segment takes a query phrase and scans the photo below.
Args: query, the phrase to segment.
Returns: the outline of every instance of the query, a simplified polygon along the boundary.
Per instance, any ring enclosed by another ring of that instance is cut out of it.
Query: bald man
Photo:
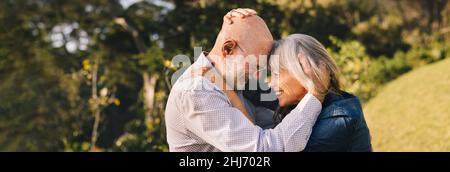
[[[264,129],[255,124],[250,120],[238,109],[234,107],[225,93],[224,87],[219,86],[203,76],[192,75],[193,71],[203,68],[213,68],[215,72],[225,79],[225,83],[238,91],[247,82],[250,75],[256,72],[258,65],[262,67],[267,60],[267,56],[272,46],[273,38],[265,23],[259,16],[254,15],[249,17],[234,19],[232,24],[224,22],[213,48],[209,54],[201,54],[197,59],[176,82],[173,86],[166,105],[165,115],[167,135],[170,151],[192,152],[211,151],[215,152],[220,151],[229,152],[233,151],[248,152],[277,152],[286,151],[293,152],[302,151],[305,147],[313,126],[322,107],[320,101],[311,94],[307,94],[290,114],[286,116],[282,122],[272,129]]]

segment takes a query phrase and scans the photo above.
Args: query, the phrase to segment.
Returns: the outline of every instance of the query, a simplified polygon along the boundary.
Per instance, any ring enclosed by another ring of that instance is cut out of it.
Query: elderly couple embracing
[[[292,34],[281,40],[275,41],[263,19],[258,16],[253,9],[235,9],[225,14],[222,27],[215,41],[214,47],[208,52],[203,52],[187,70],[181,75],[173,86],[166,105],[165,117],[167,136],[170,151],[179,152],[293,152],[317,152],[330,151],[347,152],[351,151],[362,152],[372,151],[369,130],[364,118],[360,102],[357,97],[340,89],[339,84],[339,69],[322,44],[312,37],[304,34]],[[262,90],[263,80],[269,84],[270,88]],[[257,81],[256,88],[250,88],[249,82]],[[270,74],[270,77],[264,77],[263,74]]]

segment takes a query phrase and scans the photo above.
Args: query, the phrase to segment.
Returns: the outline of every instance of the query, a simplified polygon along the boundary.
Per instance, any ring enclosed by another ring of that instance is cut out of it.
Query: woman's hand
[[[323,103],[326,95],[327,95],[329,89],[330,79],[329,77],[322,77],[322,79],[326,82],[321,82],[325,85],[319,86],[310,90],[308,90],[309,92],[310,93],[316,97],[319,101]],[[313,80],[318,80],[317,77],[313,77]],[[313,82],[318,83],[317,81],[313,81]]]
[[[238,17],[243,18],[254,15],[257,15],[257,12],[255,10],[247,8],[237,8],[239,9],[234,9],[230,11],[225,15],[223,19],[229,24],[231,24],[233,23],[232,18],[234,17]]]
[[[212,69],[210,68],[204,67],[199,69],[191,71],[192,76],[202,76],[208,79],[213,83],[219,87],[226,95],[229,99],[233,107],[234,107],[240,110],[249,121],[253,124],[255,124],[254,120],[249,114],[245,108],[245,107],[243,103],[237,94],[233,89],[229,89],[229,88],[224,79],[216,73],[209,69]]]
[[[215,75],[209,70],[212,68],[208,67],[204,67],[197,69],[193,69],[191,72],[191,76],[195,77],[196,76],[202,76],[208,79],[213,83],[215,83]]]
[[[328,70],[325,65],[321,64],[318,65],[319,69],[319,72],[315,73],[313,71],[311,65],[306,59],[307,58],[300,58],[300,62],[304,71],[312,81],[314,83],[312,87],[313,88],[306,88],[308,92],[318,99],[319,101],[323,103],[326,95],[327,95],[330,85],[330,74]]]

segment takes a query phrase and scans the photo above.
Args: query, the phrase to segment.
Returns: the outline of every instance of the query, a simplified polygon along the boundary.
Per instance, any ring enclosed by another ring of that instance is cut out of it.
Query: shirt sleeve
[[[248,152],[253,152],[255,151],[262,152],[298,151],[302,151],[305,147],[316,119],[321,110],[321,104],[314,96],[307,94],[293,111],[285,117],[285,118],[276,128],[264,130],[248,121],[242,113],[237,109],[232,107],[228,99],[225,94],[218,90],[191,90],[183,92],[180,103],[183,103],[185,115],[184,117],[186,128],[208,143],[222,151],[229,152],[233,151]]]

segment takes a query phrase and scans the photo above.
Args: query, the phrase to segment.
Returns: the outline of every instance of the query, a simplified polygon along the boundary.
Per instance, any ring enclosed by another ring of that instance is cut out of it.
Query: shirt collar
[[[210,68],[214,66],[210,60],[205,54],[207,54],[206,52],[202,52],[195,62],[193,63],[193,67],[196,69],[203,67]]]

